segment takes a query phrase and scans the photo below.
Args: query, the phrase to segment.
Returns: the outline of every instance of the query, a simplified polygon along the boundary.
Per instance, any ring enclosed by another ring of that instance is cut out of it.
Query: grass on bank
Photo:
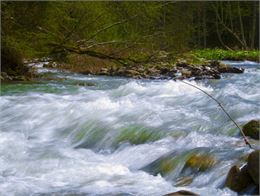
[[[260,60],[260,54],[259,50],[236,50],[230,51],[232,50],[214,49],[203,49],[201,50],[194,50],[190,53],[192,53],[199,58],[203,58],[207,60],[244,60],[255,61],[259,62]]]

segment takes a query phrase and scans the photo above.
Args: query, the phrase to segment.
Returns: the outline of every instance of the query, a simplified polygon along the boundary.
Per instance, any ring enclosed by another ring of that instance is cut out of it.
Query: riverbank
[[[132,62],[126,61],[124,63],[112,60],[95,58],[84,55],[73,54],[69,54],[61,60],[57,61],[47,58],[27,60],[26,59],[25,64],[36,63],[34,62],[45,61],[44,67],[51,68],[56,68],[76,73],[96,75],[118,76],[127,77],[138,79],[184,79],[191,78],[196,80],[205,79],[220,79],[222,73],[243,73],[243,69],[230,66],[219,61],[224,60],[238,60],[242,61],[246,60],[259,61],[259,51],[229,51],[218,49],[205,49],[203,50],[196,50],[184,53],[172,53],[163,51],[159,51],[151,56],[147,53],[142,53],[138,54],[136,51]],[[0,78],[2,81],[19,80],[23,81],[31,79],[38,76],[33,76],[33,70],[28,71],[26,72],[31,74],[22,75],[15,70],[15,75],[2,72]]]
[[[149,54],[143,54],[135,55],[135,63],[120,64],[118,62],[101,59],[96,59],[91,57],[74,54],[68,56],[66,62],[62,62],[54,65],[61,69],[71,71],[76,73],[97,75],[118,76],[129,77],[139,79],[145,78],[154,79],[172,79],[176,78],[181,79],[191,78],[196,79],[220,79],[222,73],[243,73],[243,69],[238,69],[220,62],[220,60],[236,59],[241,61],[248,60],[256,61],[259,57],[259,51],[233,51],[229,52],[224,50],[210,49],[203,50],[198,50],[182,53],[172,53],[161,51],[153,55],[153,59],[148,60],[143,57]],[[52,63],[44,65],[47,67],[53,67]]]
[[[145,78],[150,79],[181,79],[192,78],[197,80],[200,79],[221,79],[220,73],[243,73],[243,69],[230,66],[225,64],[218,61],[206,61],[201,64],[190,64],[185,60],[181,60],[175,63],[165,62],[146,64],[145,65],[141,64],[134,65],[128,66],[108,66],[92,67],[91,65],[87,65],[82,67],[76,67],[69,64],[56,64],[57,68],[83,74],[103,75],[112,76],[117,76],[128,77],[137,79],[141,79]],[[46,67],[53,67],[52,63],[44,65]]]

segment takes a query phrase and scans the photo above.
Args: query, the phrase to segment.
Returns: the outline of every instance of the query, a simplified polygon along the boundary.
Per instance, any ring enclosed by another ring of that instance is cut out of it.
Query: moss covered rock
[[[242,130],[246,136],[250,136],[251,138],[259,140],[260,124],[260,120],[252,120],[250,121],[246,124],[244,125]]]

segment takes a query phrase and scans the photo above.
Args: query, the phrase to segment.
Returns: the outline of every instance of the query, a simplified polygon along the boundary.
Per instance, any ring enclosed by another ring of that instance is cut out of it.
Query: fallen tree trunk
[[[59,49],[58,51],[65,51],[63,50],[70,52],[78,54],[84,54],[93,57],[100,58],[98,59],[112,60],[117,62],[123,65],[127,65],[130,63],[137,63],[139,62],[134,59],[129,58],[125,58],[113,56],[99,52],[92,50],[82,48],[71,45],[60,44],[54,43],[49,43],[48,45],[55,48],[56,50]]]

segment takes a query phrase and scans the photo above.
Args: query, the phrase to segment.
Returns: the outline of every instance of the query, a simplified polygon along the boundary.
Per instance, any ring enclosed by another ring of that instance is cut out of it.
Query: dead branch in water
[[[239,126],[233,119],[230,115],[225,109],[221,103],[215,98],[211,95],[202,89],[192,84],[186,82],[182,80],[180,80],[180,82],[185,83],[185,84],[190,86],[199,90],[205,94],[217,103],[222,110],[235,125],[238,128],[242,135],[245,143],[247,145],[252,149],[253,149],[252,146],[247,139],[244,133]]]

